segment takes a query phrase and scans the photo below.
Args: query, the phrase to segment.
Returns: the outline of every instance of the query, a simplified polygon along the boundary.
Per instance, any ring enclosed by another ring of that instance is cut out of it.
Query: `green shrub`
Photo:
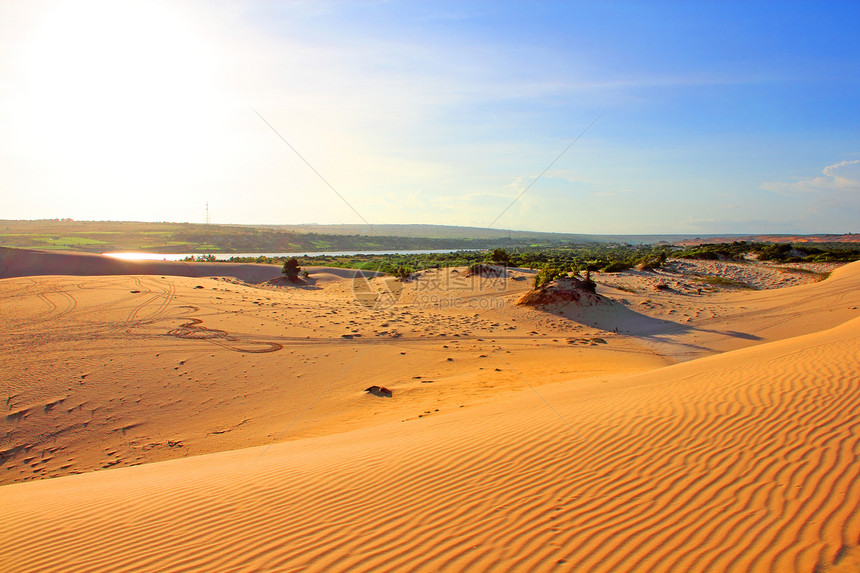
[[[637,268],[644,270],[661,269],[666,262],[669,254],[665,251],[662,251],[656,256],[647,255],[638,261]]]
[[[410,278],[414,271],[411,267],[401,265],[395,270],[394,275],[399,281],[404,281]]]
[[[498,248],[493,250],[489,258],[490,261],[496,264],[508,266],[510,263],[510,257],[506,250]]]
[[[566,274],[563,269],[555,267],[546,266],[535,275],[534,284],[534,288],[536,289]]]
[[[749,289],[753,289],[752,286],[744,282],[734,280],[719,276],[702,276],[694,278],[694,280],[708,284],[728,287]]]
[[[699,250],[693,252],[689,254],[682,255],[682,258],[696,259],[701,260],[718,260],[720,257],[718,253],[714,251],[706,250]]]
[[[287,279],[295,282],[299,280],[299,274],[301,270],[297,259],[294,257],[289,259],[285,262],[283,267],[282,272]]]
[[[631,266],[625,263],[619,262],[613,262],[601,269],[601,272],[608,273],[614,273],[623,271],[627,270],[631,268]]]

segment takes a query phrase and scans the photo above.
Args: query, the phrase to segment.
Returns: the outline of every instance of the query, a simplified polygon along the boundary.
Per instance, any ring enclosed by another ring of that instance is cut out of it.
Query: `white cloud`
[[[828,192],[838,192],[850,194],[860,193],[860,160],[850,160],[840,162],[824,167],[820,176],[809,178],[801,178],[791,182],[766,182],[761,185],[762,189],[785,195],[793,195]]]
[[[847,160],[824,166],[819,176],[800,178],[790,182],[770,182],[761,184],[761,188],[782,195],[785,199],[773,202],[774,208],[781,207],[790,211],[783,214],[798,221],[797,229],[806,232],[819,232],[836,229],[840,232],[855,232],[860,211],[860,160]]]

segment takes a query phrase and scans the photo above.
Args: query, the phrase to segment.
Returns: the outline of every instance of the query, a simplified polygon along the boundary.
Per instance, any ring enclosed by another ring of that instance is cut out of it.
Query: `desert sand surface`
[[[257,283],[281,277],[281,268],[275,265],[251,264],[216,262],[156,261],[148,260],[128,260],[93,254],[15,249],[0,247],[0,278],[55,275],[91,276],[114,275],[163,275],[195,277],[231,276],[252,283]],[[354,272],[349,272],[342,269],[329,269],[329,273],[341,277],[353,276]]]
[[[514,269],[504,278],[468,277],[466,269],[428,270],[404,284],[385,277],[353,277],[339,269],[313,268],[307,285],[288,285],[257,265],[232,265],[181,272],[105,269],[83,255],[65,255],[71,270],[39,256],[7,265],[0,286],[3,355],[0,384],[6,412],[0,449],[0,570],[54,570],[604,570],[757,570],[780,571],[855,570],[860,534],[857,449],[860,262],[835,269],[829,277],[750,264],[737,271],[751,289],[728,288],[695,281],[696,273],[731,272],[719,268],[596,275],[600,304],[531,308],[515,304],[531,287],[531,271]],[[393,390],[391,399],[363,392],[374,384]],[[88,264],[106,272],[83,273]]]

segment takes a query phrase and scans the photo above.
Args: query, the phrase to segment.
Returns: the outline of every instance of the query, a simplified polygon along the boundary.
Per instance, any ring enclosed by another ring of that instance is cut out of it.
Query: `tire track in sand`
[[[251,340],[243,341],[238,337],[231,335],[226,331],[219,329],[214,329],[202,326],[202,320],[194,318],[188,318],[186,322],[167,332],[167,335],[187,340],[204,340],[236,352],[245,353],[266,353],[273,352],[283,349],[283,344],[272,342]],[[198,307],[189,306],[183,306],[194,312],[198,311]],[[259,346],[246,347],[240,346],[240,344],[250,344]]]

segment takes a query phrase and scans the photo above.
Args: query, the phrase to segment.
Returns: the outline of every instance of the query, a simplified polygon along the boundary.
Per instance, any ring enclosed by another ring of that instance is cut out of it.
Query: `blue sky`
[[[424,223],[487,226],[530,184],[528,191],[493,225],[502,228],[592,233],[857,232],[860,219],[860,47],[860,4],[853,2],[543,2],[115,2],[82,0],[77,2],[9,2],[0,5],[0,218],[71,218],[202,222],[207,200],[215,223]],[[252,110],[259,112],[353,207],[347,206]],[[600,117],[538,181],[533,181],[570,142]]]

